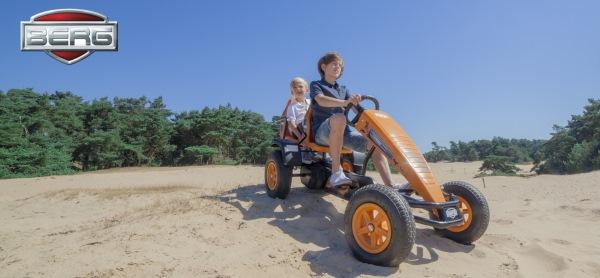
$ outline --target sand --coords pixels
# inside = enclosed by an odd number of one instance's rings
[[[295,179],[289,198],[283,201],[269,198],[264,191],[262,168],[249,166],[154,168],[128,168],[65,176],[4,180],[0,180],[0,277],[282,277],[333,276],[339,277],[376,276],[405,277],[600,277],[600,172],[563,176],[546,175],[531,177],[485,177],[485,188],[482,178],[473,178],[480,163],[436,163],[431,166],[440,181],[465,180],[479,187],[489,200],[491,212],[491,222],[486,234],[473,245],[462,245],[440,237],[429,227],[417,225],[417,240],[409,259],[396,268],[380,267],[359,262],[352,255],[346,243],[343,230],[343,215],[347,202],[334,196],[305,189],[299,181]],[[395,176],[398,183],[404,179],[400,176]]]

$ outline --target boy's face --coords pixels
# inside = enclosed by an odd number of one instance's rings
[[[323,71],[325,75],[325,77],[328,77],[332,79],[336,79],[340,76],[342,69],[343,65],[341,61],[337,60],[335,60],[328,64],[322,64],[321,66]]]
[[[302,83],[297,83],[292,86],[292,96],[293,94],[294,98],[299,99],[304,98],[306,94],[308,91],[308,89],[306,85]]]

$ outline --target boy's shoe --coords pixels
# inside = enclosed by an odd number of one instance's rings
[[[327,187],[332,188],[339,188],[342,186],[346,185],[350,185],[353,181],[347,177],[344,173],[342,169],[337,172],[333,173],[330,177],[328,182]]]
[[[352,180],[345,176],[345,175],[342,169],[336,173],[333,173],[329,179],[325,187],[325,190],[335,195],[339,196],[343,198],[347,198],[351,195],[350,187]]]

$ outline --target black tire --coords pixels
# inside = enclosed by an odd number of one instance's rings
[[[415,241],[416,232],[414,219],[410,208],[406,200],[391,188],[383,185],[372,184],[361,188],[355,192],[350,200],[345,212],[345,233],[346,239],[355,257],[359,260],[366,263],[382,266],[396,267],[407,258],[410,253]],[[369,203],[374,204],[382,208],[389,218],[391,230],[391,234],[387,247],[378,253],[370,253],[363,249],[358,243],[353,231],[353,219],[354,215],[361,206]]]
[[[326,167],[320,164],[314,164],[310,165],[301,167],[301,174],[305,174],[300,179],[302,183],[308,188],[314,190],[318,190],[323,189],[331,173]]]
[[[265,167],[265,186],[267,193],[270,197],[275,198],[285,199],[290,191],[292,178],[292,174],[293,168],[290,166],[286,166],[283,164],[283,160],[281,156],[281,152],[275,149],[269,156],[266,162]],[[269,167],[273,167],[273,169],[276,173],[276,177],[270,182],[269,176]],[[269,185],[272,181],[271,186]]]
[[[440,234],[445,237],[460,243],[469,244],[479,239],[486,231],[489,223],[490,215],[489,206],[483,194],[474,186],[468,183],[460,181],[451,181],[442,185],[444,192],[449,194],[451,193],[466,200],[471,208],[472,212],[472,219],[467,229],[459,232],[454,232],[447,229],[434,229]]]

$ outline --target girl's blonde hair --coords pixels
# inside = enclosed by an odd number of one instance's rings
[[[293,93],[292,88],[293,87],[298,84],[303,84],[308,90],[308,84],[303,78],[299,77],[295,77],[291,80],[290,85],[290,89],[291,93]]]

